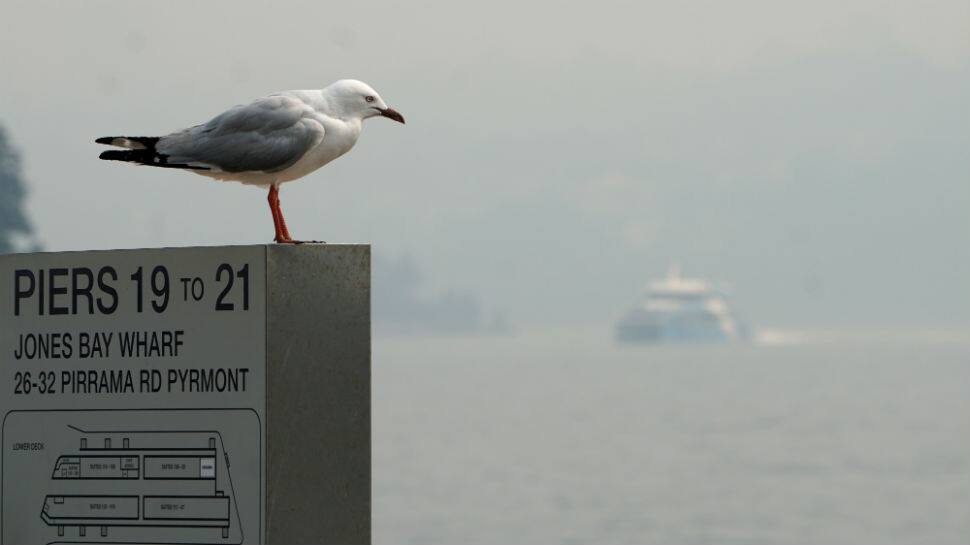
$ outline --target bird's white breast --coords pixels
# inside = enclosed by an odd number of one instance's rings
[[[277,173],[277,183],[292,181],[302,177],[316,170],[347,152],[353,147],[360,135],[362,123],[331,118],[320,114],[317,120],[321,125],[323,132],[323,137],[319,142],[294,164],[286,169]]]

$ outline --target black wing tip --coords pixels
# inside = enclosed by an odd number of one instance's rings
[[[128,161],[132,160],[129,152],[120,150],[109,150],[103,152],[99,155],[99,159],[104,160],[111,160]]]
[[[111,145],[113,141],[116,137],[100,137],[95,140],[95,143]]]
[[[208,167],[179,163],[168,163],[166,156],[156,154],[152,151],[140,149],[132,150],[108,150],[103,152],[99,155],[99,159],[106,160],[120,161],[156,167],[189,170],[212,170]]]

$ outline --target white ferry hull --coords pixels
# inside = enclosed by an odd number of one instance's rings
[[[616,325],[616,337],[618,341],[634,343],[722,343],[740,341],[744,338],[741,329],[735,320],[710,314],[706,315],[657,315],[638,309],[629,314]]]
[[[648,284],[638,305],[616,325],[616,339],[622,342],[647,342],[720,343],[746,340],[746,329],[734,315],[724,295],[703,280],[682,278],[676,265],[666,279]]]

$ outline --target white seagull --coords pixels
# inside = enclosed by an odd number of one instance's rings
[[[404,124],[404,116],[388,106],[375,90],[361,81],[345,79],[336,82],[321,90],[300,90],[280,92],[227,110],[205,123],[160,137],[101,137],[95,142],[126,148],[102,152],[99,159],[122,161],[158,167],[182,169],[221,180],[235,181],[269,188],[268,198],[275,229],[275,241],[279,243],[298,243],[291,238],[282,214],[278,193],[280,184],[303,177],[349,151],[361,135],[363,119],[380,115]]]

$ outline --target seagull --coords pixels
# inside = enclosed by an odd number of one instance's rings
[[[95,142],[127,149],[106,151],[100,154],[99,159],[184,170],[217,179],[268,188],[268,199],[275,230],[274,240],[278,243],[301,243],[290,236],[280,207],[279,185],[298,179],[318,169],[349,151],[360,137],[363,119],[380,116],[405,124],[404,116],[388,106],[373,88],[359,80],[343,79],[320,90],[298,90],[276,93],[256,100],[248,104],[235,106],[204,123],[163,136],[153,137],[130,137],[118,136],[97,138]]]

